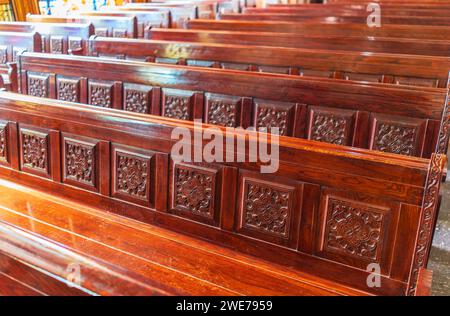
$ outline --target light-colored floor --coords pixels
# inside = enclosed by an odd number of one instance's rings
[[[446,183],[442,184],[442,199],[440,213],[438,219],[428,266],[433,272],[432,295],[450,296],[450,180],[448,175]],[[450,165],[449,163],[448,168],[450,173]]]

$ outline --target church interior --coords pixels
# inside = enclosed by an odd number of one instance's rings
[[[450,126],[450,0],[88,0],[0,0],[0,296],[450,296],[450,190],[447,160]]]

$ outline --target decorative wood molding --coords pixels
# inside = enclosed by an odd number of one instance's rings
[[[434,224],[437,213],[440,187],[447,160],[445,155],[437,154],[433,154],[430,161],[430,166],[427,177],[421,215],[420,218],[419,230],[416,239],[416,247],[408,284],[407,295],[415,295],[416,292],[420,269],[426,267],[427,261],[432,239]]]

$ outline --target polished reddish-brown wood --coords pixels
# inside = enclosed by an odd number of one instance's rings
[[[279,264],[294,267],[306,273],[374,294],[415,294],[420,268],[425,267],[438,205],[440,184],[445,168],[445,156],[433,155],[431,159],[414,158],[303,140],[280,137],[279,169],[274,174],[261,174],[258,164],[245,162],[203,163],[174,162],[171,149],[175,141],[171,136],[174,128],[183,127],[190,131],[193,140],[194,123],[103,109],[0,92],[0,118],[6,125],[6,155],[1,164],[0,172],[3,178],[68,198],[144,222],[160,225],[239,250]],[[367,265],[374,262],[380,264],[382,288],[368,288],[366,281],[368,274]],[[97,234],[112,242],[118,242],[118,229],[112,229],[116,238],[110,238],[97,230],[106,227],[87,220],[80,228],[86,234]],[[139,179],[126,176],[128,170],[122,163],[127,160],[149,170]],[[247,136],[232,131],[228,136],[247,143],[264,134],[249,132]],[[341,235],[348,225],[371,231],[368,235],[359,233]],[[193,196],[183,188],[191,184],[189,178],[202,179]],[[7,217],[1,212],[3,220],[8,223],[20,220],[17,215]],[[88,167],[78,174],[78,161],[86,161]],[[141,245],[148,250],[145,244],[134,240],[131,245]],[[132,188],[137,184],[144,189],[136,191]],[[11,208],[26,212],[26,207]],[[176,284],[182,284],[182,280],[176,277]],[[45,208],[43,214],[48,217],[49,211]],[[34,216],[38,216],[38,211],[32,208]],[[204,140],[201,146],[206,146],[208,141]],[[340,221],[342,215],[349,220]],[[190,258],[197,258],[186,251]]]
[[[8,295],[155,295],[187,294],[192,295],[369,295],[367,293],[291,269],[239,253],[234,251],[150,225],[145,225],[64,200],[2,180],[0,184],[3,194],[0,198],[0,236],[3,251],[13,255],[15,259],[4,254],[0,255],[1,279],[2,275],[18,282],[22,286],[13,285],[9,287],[2,283],[0,293]],[[18,253],[14,250],[12,238],[24,240],[19,248],[33,251],[34,256],[26,256],[25,251]],[[12,225],[20,227],[21,231],[13,230]],[[37,242],[44,243],[46,247],[39,246]],[[78,279],[77,271],[82,271]],[[132,235],[133,241],[128,241]],[[57,260],[58,255],[63,260]]]
[[[122,37],[131,38],[137,38],[138,34],[138,28],[136,16],[124,16],[120,17],[114,16],[67,16],[27,15],[27,16],[27,22],[48,23],[66,23],[67,25],[76,24],[89,23],[93,25],[95,30],[95,34],[100,36],[115,37],[124,38]]]
[[[448,136],[447,92],[443,89],[409,86],[395,86],[378,83],[366,83],[324,78],[310,78],[276,74],[268,74],[137,62],[133,61],[105,60],[89,57],[25,53],[20,56],[20,65],[22,81],[21,91],[26,94],[142,113],[159,115],[182,120],[201,120],[206,123],[232,127],[278,128],[281,135],[290,136],[414,156],[430,157],[432,152],[445,152]]]
[[[100,37],[92,37],[89,41],[89,55],[172,64],[264,72],[363,81],[446,88],[448,79],[448,69],[450,69],[450,58],[444,57],[409,55],[377,53],[368,54],[361,52],[339,51],[260,46],[260,47],[215,43],[166,41],[135,39],[123,39]]]
[[[292,33],[259,32],[239,31],[214,31],[191,29],[161,29],[155,28],[148,31],[146,35],[146,39],[179,41],[216,43],[284,47],[335,50],[369,52],[402,54],[421,55],[438,56],[447,57],[450,50],[450,42],[438,40],[430,40],[399,38],[346,37],[341,36],[307,35],[300,35]]]
[[[192,29],[235,31],[267,32],[284,33],[294,33],[298,35],[309,35],[330,36],[351,37],[355,36],[360,37],[381,37],[412,38],[426,40],[442,40],[447,41],[450,37],[450,27],[446,26],[406,25],[391,25],[387,24],[380,27],[368,27],[364,25],[353,23],[305,23],[288,22],[278,21],[255,21],[221,20],[195,19],[187,22],[187,28]]]

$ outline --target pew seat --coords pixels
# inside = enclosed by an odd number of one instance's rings
[[[131,220],[88,207],[0,179],[0,270],[1,294],[28,295],[246,295],[368,295],[368,293],[277,265],[190,237],[151,225],[143,225]],[[18,283],[10,287],[3,285],[14,282]]]

